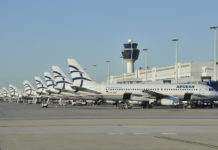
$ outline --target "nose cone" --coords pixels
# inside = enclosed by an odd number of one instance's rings
[[[210,91],[211,99],[216,100],[218,100],[218,91],[214,90],[212,91]]]
[[[214,95],[217,100],[218,98],[218,91],[214,91]]]

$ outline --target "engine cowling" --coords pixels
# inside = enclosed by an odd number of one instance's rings
[[[168,106],[173,105],[179,105],[180,103],[180,102],[179,98],[173,97],[168,97],[160,99],[161,106],[162,105]]]
[[[142,104],[142,101],[135,101],[131,100],[127,102],[130,104],[134,104],[134,105],[138,104]]]
[[[136,104],[141,104],[145,102],[148,102],[150,104],[155,102],[155,99],[148,98],[148,96],[143,94],[136,94],[132,93],[129,100],[129,103]]]

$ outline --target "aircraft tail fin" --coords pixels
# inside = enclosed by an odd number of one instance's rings
[[[18,90],[14,85],[10,84],[9,85],[9,90],[10,94],[12,97],[15,96],[19,96]]]
[[[36,76],[34,78],[36,83],[37,91],[37,92],[42,93],[44,93],[46,89],[46,87],[44,83],[41,79],[40,77]]]
[[[57,66],[52,66],[52,68],[56,84],[56,88],[63,90],[69,89],[69,88],[72,84],[71,82],[64,72]]]
[[[70,72],[73,84],[73,86],[79,87],[82,88],[86,88],[86,86],[96,84],[89,76],[85,71],[79,64],[75,59],[68,59],[68,65]]]
[[[4,96],[2,89],[0,89],[0,98],[3,98]]]
[[[7,89],[3,87],[2,90],[2,94],[3,92],[4,97],[10,97],[9,93]]]
[[[47,88],[55,88],[56,84],[56,83],[52,75],[48,72],[44,72],[45,81],[46,81]]]
[[[31,83],[29,81],[25,80],[23,83],[24,87],[24,91],[27,95],[32,96],[30,95],[35,95],[35,90]]]

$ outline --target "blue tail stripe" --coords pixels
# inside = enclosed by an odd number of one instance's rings
[[[57,74],[61,76],[62,76],[62,74],[56,71],[53,71],[54,75],[56,73]]]
[[[52,78],[48,76],[44,76],[45,78],[52,79]]]
[[[82,77],[76,77],[72,79],[73,81],[78,80],[85,80],[90,81],[92,80]]]
[[[53,76],[56,78],[61,77],[62,78],[64,76],[60,75],[56,75],[58,76]]]
[[[55,82],[58,83],[56,84],[63,83],[71,84],[71,83],[64,80],[65,81],[59,81]]]
[[[77,67],[70,65],[68,66],[71,68],[75,68],[73,69],[79,70]]]
[[[73,71],[69,72],[72,74],[73,73],[82,73],[78,70],[77,71]]]
[[[47,87],[52,87],[50,86],[54,87],[56,85],[52,84],[48,84]]]

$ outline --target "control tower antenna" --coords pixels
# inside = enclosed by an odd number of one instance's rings
[[[124,48],[122,52],[123,59],[126,61],[127,65],[127,73],[131,73],[134,72],[134,62],[138,59],[139,53],[140,51],[137,49],[138,43],[133,43],[133,40],[128,40],[128,43],[124,43],[123,46],[124,44]]]

